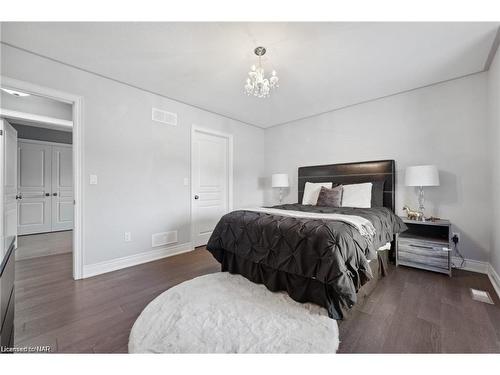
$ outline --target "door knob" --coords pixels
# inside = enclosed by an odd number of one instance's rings
[[[198,194],[197,196],[196,194],[194,197],[195,200],[198,200],[199,198]]]
[[[57,196],[57,193],[54,193],[51,195],[56,196]]]
[[[22,199],[22,195],[21,194],[17,194],[15,198],[17,199],[15,200],[21,200]]]

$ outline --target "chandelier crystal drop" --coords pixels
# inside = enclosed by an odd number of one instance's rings
[[[259,98],[266,98],[270,96],[272,90],[274,90],[279,87],[279,79],[275,70],[272,71],[270,77],[266,78],[264,70],[261,63],[261,57],[266,53],[266,49],[263,47],[258,47],[253,51],[259,58],[258,66],[252,65],[250,69],[246,83],[244,87],[246,94],[250,96],[255,96]]]

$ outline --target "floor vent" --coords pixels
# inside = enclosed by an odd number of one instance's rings
[[[159,109],[156,108],[152,108],[152,120],[154,121],[163,123],[175,126],[177,126],[177,114]]]
[[[472,299],[476,301],[482,302],[490,304],[494,304],[493,300],[491,298],[489,293],[485,291],[481,290],[473,289],[471,287],[470,292],[471,290]]]

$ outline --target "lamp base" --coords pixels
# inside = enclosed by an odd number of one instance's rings
[[[421,214],[419,218],[419,221],[421,221],[425,222],[425,209],[424,205],[425,201],[424,189],[423,186],[420,186],[419,189],[419,194],[418,198],[419,206],[419,211]]]

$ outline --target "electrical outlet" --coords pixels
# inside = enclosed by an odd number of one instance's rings
[[[124,241],[126,242],[130,242],[131,240],[131,232],[125,232],[124,235]]]
[[[456,232],[453,232],[452,234],[452,238],[454,238],[456,236],[458,238],[458,242],[460,242],[460,233]]]

